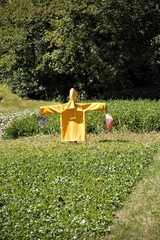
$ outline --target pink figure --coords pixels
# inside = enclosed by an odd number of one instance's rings
[[[112,131],[113,122],[113,118],[108,114],[106,114],[105,117],[106,126],[109,131]]]

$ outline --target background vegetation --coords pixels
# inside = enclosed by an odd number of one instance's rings
[[[0,82],[6,82],[12,87],[13,91],[22,96],[29,97],[35,99],[57,99],[65,100],[68,95],[69,88],[74,86],[79,92],[82,99],[95,97],[103,99],[111,98],[146,98],[159,99],[160,87],[160,72],[159,68],[160,44],[160,9],[158,0],[141,0],[137,1],[119,0],[111,0],[107,1],[97,0],[93,1],[87,0],[80,1],[70,0],[16,0],[12,1],[6,0],[0,0],[0,7],[1,14],[0,19],[0,47],[1,51],[0,64]]]
[[[124,101],[114,100],[108,102],[107,101],[108,111],[112,116],[114,120],[113,125],[113,131],[128,131],[140,133],[143,132],[153,132],[151,131],[160,132],[160,101],[142,100],[132,101],[126,100]],[[10,115],[8,124],[5,128],[3,138],[8,139],[14,139],[25,136],[30,136],[38,134],[52,134],[56,135],[60,133],[60,116],[56,115],[47,115],[46,118],[47,125],[42,128],[39,126],[40,121],[40,117],[37,110],[33,112],[29,111],[31,110],[19,112]],[[87,113],[87,133],[95,133],[97,134],[106,133],[107,129],[105,123],[105,112],[94,112],[90,113]],[[3,115],[3,113],[0,117],[0,122],[7,123],[8,115]]]

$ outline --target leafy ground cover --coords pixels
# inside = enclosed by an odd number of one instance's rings
[[[1,211],[0,226],[2,230],[0,234],[0,239],[102,239],[105,235],[109,226],[113,220],[117,209],[122,206],[124,201],[132,189],[142,176],[145,169],[152,160],[155,154],[157,147],[157,141],[145,145],[147,136],[143,135],[143,140],[130,139],[131,136],[107,134],[109,135],[90,135],[87,143],[75,145],[68,143],[61,143],[57,137],[41,135],[34,137],[6,141],[0,140],[1,154],[0,160],[1,172],[1,196],[0,200]],[[153,135],[158,137],[158,132]]]

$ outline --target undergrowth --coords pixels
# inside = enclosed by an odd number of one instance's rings
[[[160,101],[140,100],[134,101],[124,100],[126,101],[116,100],[110,101],[107,104],[107,112],[112,115],[114,120],[113,125],[113,131],[128,131],[140,133],[143,132],[149,132],[153,131],[160,132]],[[41,133],[45,134],[49,134],[51,133],[55,135],[60,133],[60,116],[56,115],[46,115],[47,125],[40,129],[39,122],[39,114],[38,109],[33,112],[29,111],[24,111],[12,114],[9,115],[10,119],[9,123],[5,129],[3,137],[6,139],[14,139],[25,136],[29,136]],[[101,112],[92,112],[86,114],[87,120],[87,133],[96,133],[98,134],[106,132],[105,120],[105,116],[106,112],[105,111]],[[0,117],[0,122],[5,121],[4,119],[8,118],[8,115],[1,114]]]

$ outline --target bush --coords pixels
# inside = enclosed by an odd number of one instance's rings
[[[110,101],[108,105],[109,107],[109,111],[111,114],[114,120],[114,128],[121,131],[124,130],[128,130],[134,132],[143,132],[160,131],[160,101],[154,101],[156,100],[150,101],[152,100],[138,100],[134,101],[124,100],[118,100]]]
[[[113,130],[122,131],[126,130],[134,132],[143,132],[160,131],[160,101],[140,100],[135,101],[123,100],[111,100],[107,102],[108,109],[108,113],[110,113],[114,120],[113,126]],[[14,114],[11,118],[10,124],[6,128],[3,135],[3,138],[8,139],[14,139],[19,137],[35,135],[40,133],[45,134],[60,134],[60,116],[56,115],[45,115],[47,120],[47,125],[41,129],[39,126],[39,119],[38,112],[31,113],[29,112],[21,112],[23,113]],[[107,114],[103,111],[101,112],[92,112],[86,114],[87,128],[87,133],[96,133],[98,134],[106,132],[105,119],[105,114]]]
[[[20,137],[29,136],[30,136],[42,133],[43,134],[56,134],[60,132],[59,125],[59,121],[58,116],[52,115],[53,116],[47,115],[46,117],[47,121],[47,125],[42,128],[39,125],[39,117],[38,112],[32,112],[27,111],[19,113],[18,113],[11,116],[11,119],[7,127],[5,128],[3,136],[4,139],[15,139]]]

